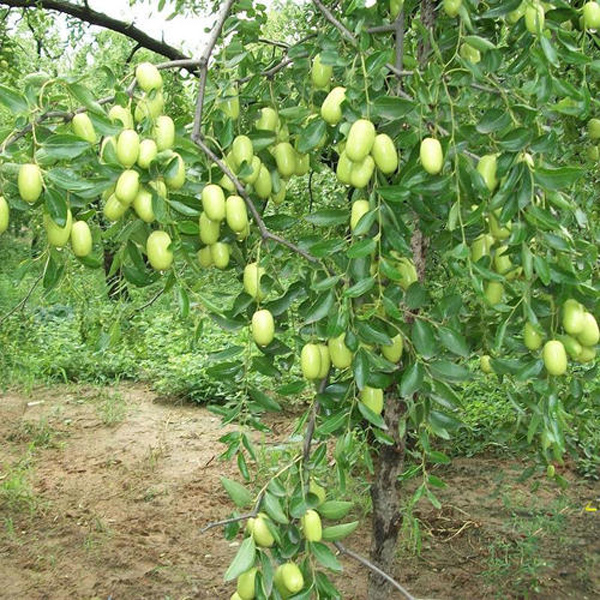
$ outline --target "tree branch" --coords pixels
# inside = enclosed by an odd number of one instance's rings
[[[203,52],[199,60],[200,65],[199,86],[193,128],[192,139],[198,138],[200,134],[204,102],[205,89],[208,69],[208,63],[221,32],[225,21],[230,10],[235,0],[227,0],[222,7],[218,15],[214,26],[208,39]]]
[[[144,47],[158,54],[174,60],[187,59],[186,55],[176,48],[162,41],[156,40],[134,25],[113,18],[103,13],[90,9],[86,2],[83,6],[60,0],[0,0],[0,4],[12,8],[39,8],[55,11],[72,16],[82,21],[108,29],[129,37]]]
[[[344,545],[336,541],[332,543],[341,553],[346,555],[363,565],[384,579],[396,589],[403,594],[407,600],[418,600],[413,596],[400,584],[389,575],[372,563],[367,559],[351,550],[347,549]]]
[[[252,511],[238,516],[210,523],[199,531],[202,533],[204,533],[209,530],[216,527],[225,525],[256,517],[259,511],[264,495],[264,489],[259,495]]]

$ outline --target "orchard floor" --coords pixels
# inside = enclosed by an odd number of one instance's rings
[[[235,467],[217,460],[222,448],[217,439],[226,432],[216,417],[203,408],[161,402],[140,385],[110,388],[63,386],[37,389],[28,394],[0,394],[0,598],[29,600],[48,599],[229,599],[232,587],[222,584],[223,571],[235,553],[237,544],[225,541],[218,528],[201,534],[200,530],[207,523],[226,517],[232,508],[219,482],[219,475],[236,476]],[[421,523],[422,551],[418,557],[400,548],[396,576],[416,597],[443,600],[495,598],[600,599],[600,511],[588,510],[598,506],[599,486],[579,479],[567,469],[562,474],[573,483],[563,493],[544,479],[518,482],[524,463],[485,458],[461,458],[439,472],[449,486],[438,493],[444,507],[439,511],[424,503],[416,514]],[[346,573],[338,579],[346,600],[365,598],[366,571],[343,559]],[[368,546],[368,524],[346,541],[348,546],[362,553]],[[280,439],[292,429],[292,419],[281,415],[271,422]]]

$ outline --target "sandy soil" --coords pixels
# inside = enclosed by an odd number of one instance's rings
[[[240,541],[227,542],[218,528],[202,534],[199,530],[208,523],[227,517],[232,507],[218,480],[221,475],[237,477],[236,467],[217,459],[224,448],[218,440],[227,430],[216,416],[202,408],[162,402],[142,386],[122,386],[118,388],[62,387],[35,390],[30,395],[4,394],[0,400],[0,598],[21,599],[228,599],[233,587],[222,583],[222,575]],[[517,481],[523,464],[478,458],[457,460],[441,474],[449,486],[438,494],[444,505],[440,511],[424,505],[415,513],[421,524],[423,547],[420,557],[400,549],[396,575],[417,597],[442,599],[491,598],[600,599],[600,511],[584,510],[587,503],[595,507],[600,490],[564,471],[574,483],[564,494],[543,480],[537,489]],[[364,599],[366,572],[343,560],[347,570],[340,582],[347,600]],[[363,552],[368,546],[368,523],[348,540],[348,546]],[[281,436],[291,429],[292,422],[284,417],[275,425]]]

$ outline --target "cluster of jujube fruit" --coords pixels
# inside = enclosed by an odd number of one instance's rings
[[[116,103],[108,112],[109,121],[123,128],[117,135],[104,137],[99,149],[99,160],[113,166],[121,166],[123,170],[113,185],[103,193],[103,213],[106,219],[113,222],[120,220],[131,206],[139,218],[147,223],[154,223],[153,194],[166,199],[169,190],[178,190],[185,182],[185,163],[180,155],[172,151],[175,140],[175,125],[171,118],[164,114],[163,80],[159,70],[150,63],[141,63],[136,69],[136,84],[141,93],[138,98],[133,117],[129,109]],[[71,242],[73,253],[79,257],[86,257],[92,250],[92,235],[87,221],[74,221],[69,206],[63,226],[53,220],[49,213],[45,212],[43,219],[48,241],[51,246],[61,248]],[[148,236],[146,247],[149,262],[157,270],[169,269],[173,261],[170,236],[166,231],[155,230]],[[43,172],[36,163],[21,165],[18,176],[18,190],[22,199],[31,204],[37,202],[42,193],[44,185]],[[99,140],[92,121],[86,112],[78,112],[73,117],[71,124],[72,131],[79,138],[95,146]],[[3,220],[2,200],[0,201],[0,230]]]

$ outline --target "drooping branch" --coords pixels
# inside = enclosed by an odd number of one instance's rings
[[[183,52],[161,40],[157,40],[132,24],[111,17],[103,13],[91,9],[87,4],[79,5],[60,0],[0,0],[0,4],[12,8],[39,8],[50,10],[69,15],[87,23],[108,29],[129,37],[145,48],[173,60],[180,60],[188,58]]]
[[[405,588],[389,575],[380,569],[366,558],[345,547],[342,543],[336,541],[332,543],[341,553],[348,556],[357,562],[358,562],[385,580],[397,590],[402,593],[407,600],[418,600],[408,592]]]

